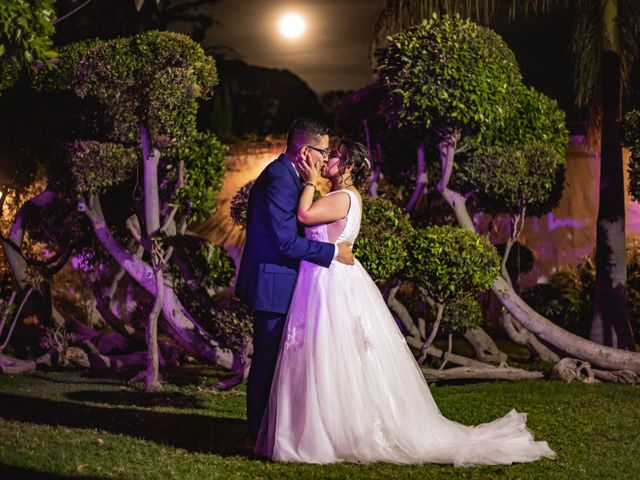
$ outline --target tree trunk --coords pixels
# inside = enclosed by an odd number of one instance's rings
[[[223,347],[205,330],[193,320],[178,298],[168,277],[164,281],[164,300],[162,306],[164,331],[185,349],[198,357],[236,373],[234,377],[234,382],[239,383],[242,379],[248,367],[244,358]],[[111,233],[105,221],[98,198],[94,196],[90,202],[92,207],[85,208],[85,212],[91,221],[96,236],[103,246],[118,263],[139,285],[152,295],[156,296],[156,286],[152,273],[151,267],[141,259],[135,256],[121,246]],[[232,386],[233,382],[229,382],[227,386]]]
[[[436,304],[436,316],[432,330],[429,336],[423,344],[420,349],[419,355],[417,360],[420,365],[425,361],[427,354],[428,347],[431,345],[436,336],[440,326],[441,321],[443,316],[444,306],[443,304]]]
[[[491,337],[480,327],[476,327],[464,333],[464,337],[473,347],[477,359],[483,362],[497,363],[499,364],[508,360],[507,354],[499,350],[499,349]]]
[[[475,368],[495,368],[494,366],[483,362],[460,355],[450,353],[448,356],[448,361],[457,365],[465,366]],[[444,359],[446,352],[432,345],[427,348],[427,354],[432,357],[440,360]],[[414,339],[413,337],[406,337],[407,344],[415,349],[420,349],[423,343],[422,341]]]
[[[372,176],[369,185],[369,193],[372,198],[377,198],[377,190],[381,169],[381,164],[379,156],[381,152],[380,143],[379,139],[376,142],[376,147],[377,155],[374,155],[372,146],[370,130],[368,124],[368,120],[366,117],[363,121],[363,127],[367,150],[372,171]]]
[[[608,0],[604,3],[604,29],[603,50],[601,58],[602,100],[602,123],[601,127],[599,203],[597,221],[596,244],[596,269],[594,307],[590,335],[591,340],[608,346],[630,350],[636,350],[628,314],[627,283],[625,239],[625,217],[622,151],[620,127],[621,119],[621,71],[617,25],[617,2]]]
[[[155,390],[160,388],[159,375],[159,360],[157,338],[158,320],[162,307],[164,296],[162,262],[163,250],[159,239],[160,231],[160,202],[158,186],[158,169],[160,154],[155,148],[152,152],[149,132],[144,122],[140,122],[139,129],[144,169],[144,206],[146,237],[151,246],[151,265],[155,279],[155,289],[156,293],[153,306],[148,316],[145,336],[147,348],[147,370],[145,376],[145,385],[147,390]]]
[[[512,381],[530,379],[540,379],[544,378],[543,372],[525,370],[516,368],[480,368],[458,367],[442,370],[432,369],[423,367],[422,370],[426,380],[432,382],[458,380],[463,379],[486,380],[508,380]]]
[[[396,314],[407,331],[409,337],[417,342],[418,348],[422,345],[423,339],[411,315],[403,303],[398,300],[396,296],[401,285],[393,285],[390,290],[387,299],[387,305],[392,312]]]
[[[426,152],[424,143],[420,143],[416,150],[416,174],[415,189],[413,194],[406,206],[404,210],[408,213],[411,213],[418,203],[423,194],[427,184],[426,167]]]
[[[5,256],[15,278],[20,293],[24,293],[28,285],[27,262],[20,251],[24,236],[24,224],[28,217],[56,200],[56,192],[45,190],[29,200],[20,208],[14,219],[7,238],[2,240],[2,244]],[[63,317],[51,303],[51,299],[44,298],[42,294],[36,290],[31,296],[31,304],[36,312],[40,321],[44,325],[64,325],[65,321]]]

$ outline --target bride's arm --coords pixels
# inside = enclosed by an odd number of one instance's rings
[[[306,226],[311,226],[320,224],[329,223],[342,219],[347,215],[350,204],[350,196],[345,192],[338,192],[334,194],[323,197],[313,203],[313,198],[316,187],[309,182],[304,187],[298,203],[297,218],[300,223]]]
[[[305,182],[298,204],[297,215],[298,222],[306,226],[310,226],[333,222],[346,217],[350,204],[350,198],[348,194],[344,192],[340,192],[330,195],[325,196],[314,202],[313,200],[315,189],[320,176],[317,166],[312,160],[310,156],[306,156],[300,166],[300,172],[301,176]]]

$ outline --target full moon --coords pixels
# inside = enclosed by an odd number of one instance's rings
[[[282,35],[290,39],[296,39],[302,36],[306,29],[306,24],[304,19],[301,15],[294,13],[289,13],[280,18],[279,25],[279,29]]]

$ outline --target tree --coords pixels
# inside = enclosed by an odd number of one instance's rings
[[[564,185],[564,152],[568,139],[563,112],[558,108],[557,103],[531,88],[523,86],[515,87],[518,92],[518,105],[512,114],[492,125],[471,141],[471,152],[459,162],[459,168],[452,180],[455,189],[464,192],[475,192],[476,209],[492,214],[506,213],[510,220],[510,232],[502,255],[501,270],[503,278],[513,287],[513,281],[507,269],[508,260],[513,247],[518,241],[524,226],[527,214],[536,216],[550,212],[559,202]],[[527,346],[540,358],[551,361],[557,361],[559,357],[543,345],[505,311],[503,325],[511,340]]]
[[[213,211],[224,172],[224,148],[214,136],[196,131],[197,99],[209,96],[217,80],[214,61],[194,42],[184,35],[164,32],[150,32],[133,37],[68,45],[61,50],[59,69],[43,73],[35,83],[42,92],[73,91],[84,100],[79,129],[71,126],[72,141],[63,141],[61,154],[53,153],[48,189],[29,202],[31,215],[41,215],[39,222],[27,221],[27,210],[17,216],[5,249],[19,283],[28,284],[25,258],[21,249],[25,228],[33,237],[46,239],[62,265],[71,253],[81,254],[88,269],[96,272],[94,290],[99,309],[108,324],[133,340],[139,341],[138,324],[134,320],[136,311],[144,311],[148,360],[145,378],[148,388],[158,387],[157,320],[166,334],[186,351],[211,363],[230,369],[235,375],[225,386],[241,381],[246,369],[246,352],[229,349],[201,325],[217,310],[204,277],[214,282],[224,282],[220,269],[230,270],[231,261],[220,262],[221,252],[211,245],[206,255],[200,254],[184,231],[189,221],[202,218]],[[126,280],[135,283],[132,296],[127,294],[128,309],[117,314],[113,308],[115,294]]]
[[[457,17],[436,17],[391,38],[389,46],[380,54],[379,76],[399,98],[402,106],[399,116],[402,122],[432,129],[439,135],[438,147],[442,174],[436,187],[455,212],[459,225],[474,232],[474,225],[465,207],[466,199],[464,194],[452,189],[450,185],[456,154],[470,147],[470,139],[489,125],[515,112],[518,107],[518,89],[521,79],[512,54],[508,48],[495,33]],[[505,279],[499,277],[491,288],[511,314],[528,330],[545,342],[569,354],[606,368],[640,370],[640,355],[600,346],[564,331],[531,310],[518,296]]]
[[[409,244],[409,257],[406,269],[408,278],[416,282],[422,299],[435,305],[436,313],[435,322],[431,333],[420,349],[419,363],[424,362],[429,347],[438,331],[446,306],[451,307],[473,298],[478,294],[488,289],[499,274],[499,258],[494,248],[487,239],[459,227],[443,226],[433,226],[416,232],[411,238]]]
[[[497,2],[464,0],[459,2],[443,2],[431,0],[389,0],[379,15],[371,48],[372,53],[385,43],[387,36],[417,23],[434,13],[447,14],[460,14],[488,25],[497,18],[507,13],[511,20],[524,16],[532,10],[536,13],[546,12],[554,8],[571,8],[576,14],[572,48],[575,60],[576,103],[590,110],[588,140],[595,151],[599,144],[601,163],[600,191],[596,238],[596,291],[591,336],[593,340],[610,346],[634,350],[635,346],[629,323],[626,294],[624,190],[623,183],[620,129],[621,107],[621,88],[626,86],[631,66],[636,56],[638,35],[640,31],[640,4],[632,0],[566,1],[529,0],[525,2],[507,1]]]

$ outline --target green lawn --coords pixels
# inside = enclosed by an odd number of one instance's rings
[[[627,386],[568,384],[553,382],[488,383],[459,386],[432,386],[434,397],[445,415],[460,422],[475,424],[491,420],[513,408],[529,413],[529,425],[539,439],[546,439],[559,455],[558,459],[513,466],[461,468],[436,465],[400,466],[382,463],[367,465],[345,464],[323,466],[272,463],[244,456],[240,446],[245,433],[244,408],[244,387],[221,393],[208,393],[201,388],[207,378],[197,371],[169,377],[171,384],[161,393],[144,393],[139,387],[116,377],[91,377],[79,372],[41,373],[25,376],[0,376],[0,479],[122,478],[133,479],[286,478],[323,478],[522,479],[582,478],[640,479],[640,388]]]

